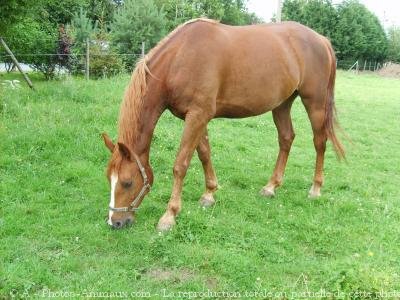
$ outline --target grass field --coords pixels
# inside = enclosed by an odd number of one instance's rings
[[[46,297],[110,295],[128,297],[149,296],[152,300],[166,297],[170,299],[213,296],[194,292],[218,291],[217,298],[232,296],[243,299],[257,292],[265,298],[311,299],[315,292],[341,299],[377,299],[396,294],[400,298],[400,80],[339,72],[337,80],[336,99],[341,125],[353,142],[344,141],[348,152],[347,163],[338,162],[330,145],[326,157],[326,179],[322,197],[316,200],[306,198],[313,174],[315,156],[309,122],[301,102],[296,100],[292,113],[296,136],[286,171],[285,182],[274,199],[263,198],[257,193],[271,175],[278,149],[276,131],[270,114],[242,120],[213,120],[209,126],[213,160],[221,188],[217,193],[215,207],[207,210],[200,209],[197,202],[204,189],[202,168],[196,156],[193,160],[185,182],[182,212],[173,231],[164,236],[156,233],[155,227],[166,206],[172,184],[172,169],[183,123],[166,111],[158,124],[152,145],[151,160],[155,175],[155,182],[138,215],[136,225],[119,231],[111,230],[105,223],[109,198],[109,186],[104,173],[109,154],[101,141],[100,132],[107,131],[114,139],[120,101],[129,76],[87,82],[80,79],[46,82],[35,76],[36,93],[25,87],[15,90],[0,88],[0,298]]]

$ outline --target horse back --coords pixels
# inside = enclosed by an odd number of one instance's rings
[[[204,110],[213,110],[214,117],[244,117],[256,115],[272,110],[291,96],[296,90],[310,88],[329,77],[330,61],[328,57],[330,53],[325,39],[317,33],[307,27],[294,22],[285,22],[277,24],[271,24],[244,26],[232,26],[203,22],[196,22],[188,25],[174,37],[170,45],[168,64],[165,81],[169,97],[169,107],[179,115],[183,115],[193,106],[204,106]]]

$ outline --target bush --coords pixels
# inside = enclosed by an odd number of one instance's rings
[[[124,72],[125,70],[124,64],[121,58],[117,55],[115,51],[108,46],[106,42],[96,41],[90,45],[90,60],[89,69],[90,75],[96,78],[113,76],[114,75]]]
[[[79,13],[74,16],[71,23],[68,27],[69,34],[72,36],[73,43],[71,60],[73,66],[72,70],[74,74],[79,74],[83,73],[85,66],[87,40],[90,40],[89,51],[90,62],[89,65],[89,72],[92,77],[97,78],[110,76],[120,73],[124,71],[124,64],[122,60],[118,55],[114,49],[110,47],[109,36],[104,27],[99,27],[97,21],[93,23],[87,16],[86,12],[81,9]]]
[[[45,54],[55,54],[57,51],[57,28],[54,28],[52,24],[45,22],[40,23],[33,19],[29,18],[25,18],[19,22],[10,26],[4,36],[5,41],[16,56],[20,62],[29,64],[34,69],[44,74],[46,79],[50,79],[54,77],[59,58],[55,55],[42,55]],[[10,58],[6,56],[5,61],[10,63]]]

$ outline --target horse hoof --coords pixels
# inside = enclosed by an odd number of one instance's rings
[[[308,196],[309,198],[313,199],[317,198],[321,196],[320,188],[317,188],[313,185],[310,190]]]
[[[264,187],[260,192],[261,195],[267,197],[275,197],[275,193],[273,189],[274,188],[268,188]]]
[[[207,193],[202,196],[199,201],[201,207],[205,208],[213,206],[215,203],[215,201],[213,195],[211,193]]]
[[[157,231],[160,232],[167,232],[171,230],[176,223],[175,224],[175,219],[173,216],[169,216],[165,215],[159,220],[157,227]]]

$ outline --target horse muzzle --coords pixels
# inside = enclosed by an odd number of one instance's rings
[[[107,223],[114,229],[120,229],[126,226],[133,224],[134,220],[134,218],[130,216],[129,217],[121,218],[111,218],[111,220]]]

